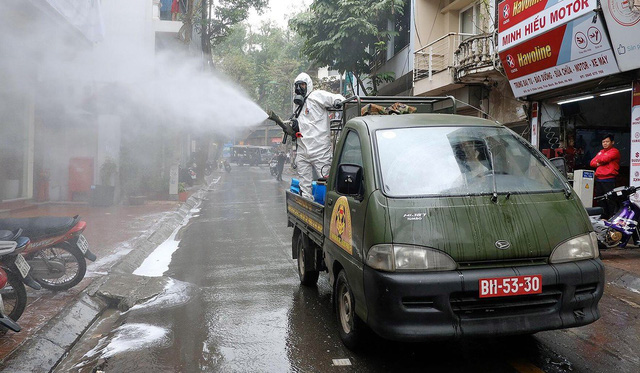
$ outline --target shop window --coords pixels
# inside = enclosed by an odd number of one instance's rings
[[[398,32],[398,35],[394,36],[393,45],[393,51],[395,56],[398,52],[402,49],[409,44],[410,30],[411,4],[411,0],[406,0],[403,6],[403,15],[396,13],[395,21],[394,30]]]

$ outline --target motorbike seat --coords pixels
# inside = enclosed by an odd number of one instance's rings
[[[602,215],[604,212],[603,208],[601,207],[587,207],[586,210],[589,216]]]
[[[49,236],[60,235],[65,233],[71,229],[79,220],[79,216],[71,217],[51,217],[47,216],[43,217],[19,218],[10,218],[0,219],[0,229],[13,230],[21,228],[23,229],[23,235],[32,239]]]
[[[14,236],[14,234],[12,231],[8,230],[0,230],[0,241],[11,241]]]

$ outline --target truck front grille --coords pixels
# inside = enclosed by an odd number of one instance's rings
[[[517,315],[547,312],[555,308],[560,300],[562,295],[561,287],[553,286],[548,286],[539,294],[513,296],[490,298],[479,298],[477,291],[473,292],[460,292],[451,294],[450,299],[450,304],[453,311],[459,318],[466,319],[501,316],[506,315]]]

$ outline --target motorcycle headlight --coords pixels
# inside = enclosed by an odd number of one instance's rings
[[[571,239],[560,244],[555,248],[550,257],[550,263],[561,263],[589,259],[598,258],[599,254],[597,238],[595,233],[591,232]]]
[[[419,246],[405,245],[382,244],[373,246],[368,253],[366,263],[372,268],[384,271],[392,272],[399,271],[442,271],[453,270],[457,268],[457,264],[450,256],[443,252],[438,250]]]

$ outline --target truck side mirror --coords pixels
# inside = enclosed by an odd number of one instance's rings
[[[567,178],[566,160],[562,157],[558,157],[550,159],[550,163],[559,170],[561,174],[566,178]]]
[[[340,164],[338,167],[336,191],[340,194],[352,196],[355,196],[360,194],[362,190],[362,178],[363,170],[361,166],[353,164]]]

